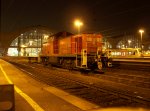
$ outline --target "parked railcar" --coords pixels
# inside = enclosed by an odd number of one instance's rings
[[[136,58],[141,57],[141,49],[139,48],[125,48],[121,49],[108,49],[108,51],[111,51],[111,57],[114,58]]]
[[[44,64],[52,64],[61,66],[65,68],[72,69],[77,68],[86,69],[90,69],[94,70],[97,69],[101,69],[102,67],[100,56],[102,52],[102,36],[99,34],[82,34],[74,35],[70,33],[66,32],[60,32],[51,36],[50,35],[48,42],[44,43],[42,49],[40,56],[41,59]]]

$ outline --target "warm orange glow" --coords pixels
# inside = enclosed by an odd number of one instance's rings
[[[142,29],[140,29],[139,32],[142,33],[145,31]]]
[[[75,20],[74,25],[78,27],[82,26],[84,24],[79,20]]]
[[[131,40],[128,40],[129,44],[131,43]]]
[[[78,29],[78,35],[80,32],[80,27],[84,24],[79,20],[75,20],[74,24]]]
[[[27,47],[28,46],[22,45],[20,46],[23,48]]]
[[[143,48],[142,43],[143,45],[142,41],[142,37],[143,39],[142,35],[144,32],[144,30],[142,29],[139,30],[141,37],[141,54],[144,52],[142,50]],[[143,55],[141,55],[141,56],[142,56]]]

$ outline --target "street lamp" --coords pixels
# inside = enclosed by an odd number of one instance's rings
[[[122,47],[123,49],[125,45],[123,43]]]
[[[74,24],[78,29],[78,34],[80,34],[80,28],[83,24],[80,20],[76,20],[75,19]],[[79,42],[79,37],[76,42],[76,66],[78,66],[78,54]]]
[[[145,30],[141,29],[139,31],[141,35],[141,54],[142,52],[142,34],[145,32],[143,31]]]
[[[74,24],[78,29],[78,35],[80,32],[80,27],[84,24],[79,20],[75,20]]]
[[[128,40],[129,46],[130,47],[131,40]]]

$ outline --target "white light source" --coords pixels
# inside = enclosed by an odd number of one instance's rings
[[[142,34],[145,32],[143,31],[145,30],[141,29],[139,31],[141,35],[141,54],[142,52],[142,47],[143,49],[142,44]]]
[[[78,35],[80,32],[80,27],[84,25],[83,24],[80,20],[75,20],[74,24],[78,29]]]
[[[141,28],[139,31],[141,35],[141,44],[142,42],[142,35],[144,32],[143,28],[142,30]]]
[[[49,36],[48,35],[44,35],[44,39],[48,39]]]
[[[131,40],[128,40],[129,46],[130,47]]]
[[[22,45],[20,46],[23,48],[27,47],[28,46]]]
[[[29,41],[29,46],[32,46],[33,45],[33,41]]]

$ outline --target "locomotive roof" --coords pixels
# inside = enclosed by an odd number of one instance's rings
[[[59,32],[50,36],[51,37],[57,37],[55,38],[62,37],[67,37],[68,36],[75,35],[71,33],[66,31],[61,31],[63,32]]]

